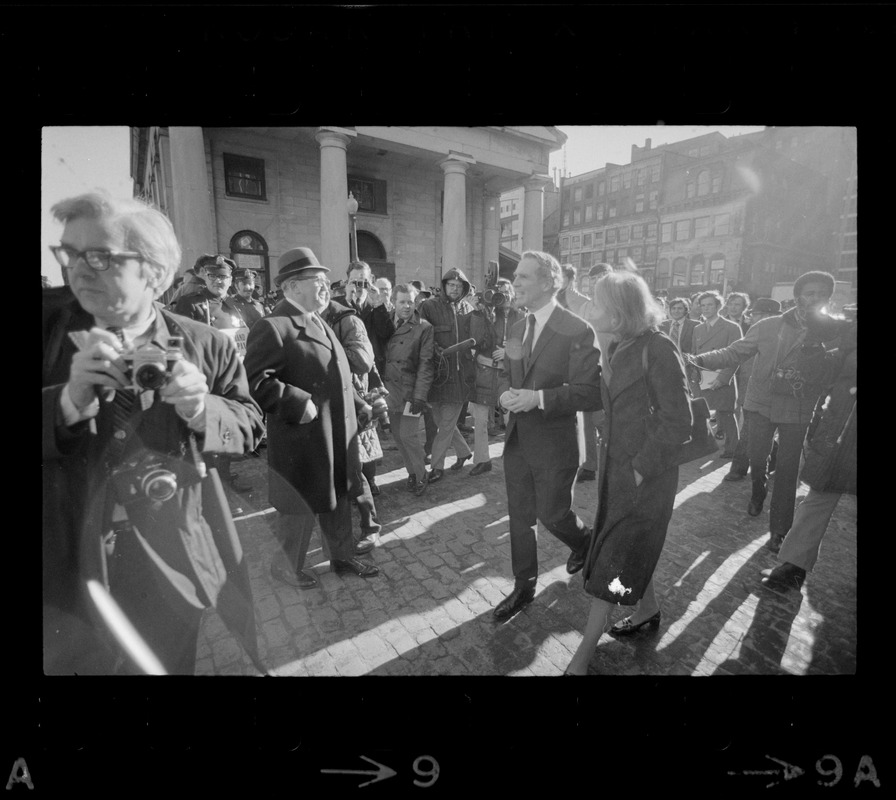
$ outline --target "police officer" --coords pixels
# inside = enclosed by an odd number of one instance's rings
[[[203,267],[206,286],[198,292],[181,297],[174,306],[174,312],[187,317],[210,325],[218,329],[228,329],[248,327],[240,308],[228,294],[236,265],[230,258],[220,255],[205,255],[197,262],[197,266]]]
[[[251,269],[243,268],[237,268],[233,273],[233,280],[235,293],[228,298],[238,308],[247,327],[250,328],[267,313],[259,301],[255,299],[254,295],[257,273]]]

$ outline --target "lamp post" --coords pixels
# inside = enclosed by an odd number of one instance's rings
[[[350,191],[347,202],[347,208],[351,221],[352,228],[351,235],[351,248],[352,252],[351,261],[358,261],[358,254],[356,220],[356,216],[358,209],[358,202]]]

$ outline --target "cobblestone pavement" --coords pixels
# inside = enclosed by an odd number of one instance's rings
[[[471,478],[469,461],[460,473],[446,469],[445,477],[418,498],[404,489],[407,474],[390,438],[383,436],[384,457],[376,479],[383,493],[376,500],[383,531],[380,546],[365,557],[381,569],[378,578],[338,577],[331,572],[316,530],[306,564],[321,579],[318,588],[302,591],[272,579],[268,565],[278,546],[270,527],[276,513],[267,503],[265,456],[233,462],[234,471],[253,487],[250,492],[230,496],[254,588],[261,657],[277,675],[560,675],[579,643],[591,600],[582,589],[582,575],[570,576],[565,571],[568,549],[539,528],[540,573],[535,601],[505,624],[494,623],[491,610],[513,588],[501,435],[490,439],[493,471]],[[663,617],[658,631],[620,640],[603,636],[590,663],[591,673],[638,675],[853,674],[856,670],[856,498],[843,496],[831,522],[815,569],[800,591],[781,596],[759,585],[759,571],[778,563],[768,548],[768,510],[754,519],[745,513],[751,484],[722,482],[731,462],[715,459],[682,466],[675,510],[654,579]],[[214,610],[203,619],[196,674],[258,674]],[[576,484],[575,510],[589,526],[593,523],[597,482]],[[620,606],[612,617],[619,620],[629,612]]]

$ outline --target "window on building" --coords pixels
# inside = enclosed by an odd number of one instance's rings
[[[657,223],[652,222],[647,224],[647,228],[646,233],[647,238],[655,238],[657,233]]]
[[[690,236],[690,220],[680,220],[675,223],[675,240],[680,241],[687,240]]]
[[[585,206],[584,212],[585,210],[584,218],[586,222],[592,221],[593,215],[593,205],[589,204]]]
[[[699,148],[693,148],[688,151],[688,155],[691,157],[699,157]]]
[[[262,200],[266,200],[264,160],[260,159],[224,153],[223,155],[225,178],[225,191],[228,196]]]
[[[724,213],[722,214],[716,215],[713,236],[722,236],[729,235],[730,231],[730,213]]]
[[[265,241],[259,234],[249,230],[243,230],[234,235],[230,241],[230,251],[232,260],[236,262],[238,267],[251,269],[258,273],[258,282],[263,293],[271,286],[268,246]]]
[[[672,243],[672,222],[668,223],[662,223],[662,230],[661,243]]]
[[[619,264],[623,259],[627,257],[629,253],[627,248],[619,248],[616,252],[616,263]]]
[[[662,258],[657,263],[656,271],[658,284],[657,288],[668,288],[671,274],[670,265],[670,261],[666,258]],[[663,286],[658,285],[660,281],[666,281]]]
[[[658,201],[658,191],[654,190],[649,193],[649,201],[648,205],[650,210],[656,210]]]
[[[511,204],[511,213],[514,214],[517,212],[517,201],[513,200]]]
[[[620,243],[628,243],[630,236],[630,230],[629,226],[624,226],[619,229],[618,239]]]
[[[568,227],[570,224],[570,212],[566,210],[563,214],[563,223],[562,223],[564,227]]]
[[[569,188],[565,188],[563,192],[563,196],[562,201],[564,205],[568,205],[571,201],[571,192]]]
[[[569,237],[564,235],[561,239],[561,251],[569,251]]]
[[[660,172],[661,168],[659,164],[657,164],[652,167],[651,178],[651,182],[659,182],[660,178]]]
[[[632,231],[631,235],[633,240],[639,240],[643,238],[644,234],[644,225],[642,224],[632,225]]]
[[[713,149],[713,145],[705,145],[700,148],[700,157],[704,157],[708,156],[712,153]]]
[[[647,181],[647,169],[646,168],[637,171],[637,184],[639,187],[645,185]]]
[[[617,241],[617,228],[611,228],[606,231],[606,244],[615,244]]]
[[[710,174],[708,170],[703,170],[698,174],[697,181],[697,196],[704,196],[708,194],[710,189]]]
[[[574,191],[574,197],[573,202],[577,203],[582,201],[582,186],[576,186],[573,191]]]
[[[512,227],[510,223],[506,222],[501,224],[501,235],[502,239],[510,237],[512,234]]]
[[[602,181],[598,183],[598,196],[604,196],[606,188],[605,182],[603,181]]]
[[[705,284],[705,273],[704,269],[705,263],[704,256],[701,254],[692,256],[690,268],[690,285],[701,286]]]
[[[617,209],[615,201],[609,204],[608,211],[608,218],[615,218],[617,214]]]
[[[581,265],[581,254],[576,254],[571,256],[570,263],[578,270]]]
[[[592,261],[592,252],[585,252],[581,254],[581,269],[586,270],[591,267]]]
[[[638,194],[635,198],[635,213],[640,213],[644,211],[644,194]]]
[[[695,219],[695,233],[694,231],[695,238],[700,238],[708,236],[710,233],[710,223],[711,219],[708,215],[704,217],[699,217]]]
[[[709,269],[709,284],[720,284],[724,282],[725,264],[725,257],[721,254],[715,254],[710,258]]]
[[[573,225],[577,225],[581,224],[582,220],[582,208],[575,208],[573,215]]]
[[[604,241],[604,231],[599,231],[594,233],[594,246],[599,246],[603,245]]]
[[[630,249],[630,255],[632,259],[637,263],[635,264],[640,264],[642,260],[643,251],[643,247],[634,247]]]
[[[613,175],[610,180],[610,192],[615,192],[619,191],[621,183],[620,175]]]
[[[721,191],[722,179],[722,173],[717,173],[712,176],[712,184],[711,191],[713,194],[717,194]]]
[[[583,234],[582,239],[582,243],[583,249],[590,249],[592,246],[592,234],[588,232],[587,234]]]
[[[590,183],[585,186],[584,193],[584,197],[586,201],[593,199],[594,195],[594,183]]]
[[[688,285],[688,267],[687,260],[683,257],[679,257],[674,260],[673,264],[672,285],[675,286],[683,286]]]
[[[630,190],[632,181],[632,175],[631,171],[626,171],[623,175],[623,187]]]
[[[593,254],[592,264],[600,263],[604,261],[604,255],[603,251],[595,251]]]
[[[652,263],[656,262],[657,256],[657,245],[647,245],[645,255],[645,263]]]
[[[362,212],[387,215],[387,182],[383,180],[365,178],[348,174],[348,188],[358,203],[359,211]]]
[[[577,250],[581,249],[581,239],[580,235],[572,235],[572,249]]]
[[[596,220],[604,220],[604,215],[605,209],[604,204],[601,203],[596,206]]]
[[[690,199],[694,197],[696,193],[696,189],[694,181],[688,181],[686,184],[686,190],[685,195],[686,199]]]

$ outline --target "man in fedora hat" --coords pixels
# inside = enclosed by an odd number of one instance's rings
[[[378,568],[355,557],[349,500],[349,479],[358,456],[353,440],[358,430],[357,411],[366,407],[353,390],[350,367],[344,351],[333,331],[319,317],[329,302],[329,268],[321,265],[311,249],[297,246],[280,256],[275,284],[282,289],[284,298],[268,316],[258,321],[249,333],[245,363],[251,394],[268,416],[269,500],[281,515],[277,526],[284,553],[272,562],[272,576],[299,588],[313,588],[318,579],[303,567],[316,515],[319,520],[325,547],[329,549],[331,565],[336,574],[351,573],[366,578],[378,575]]]

